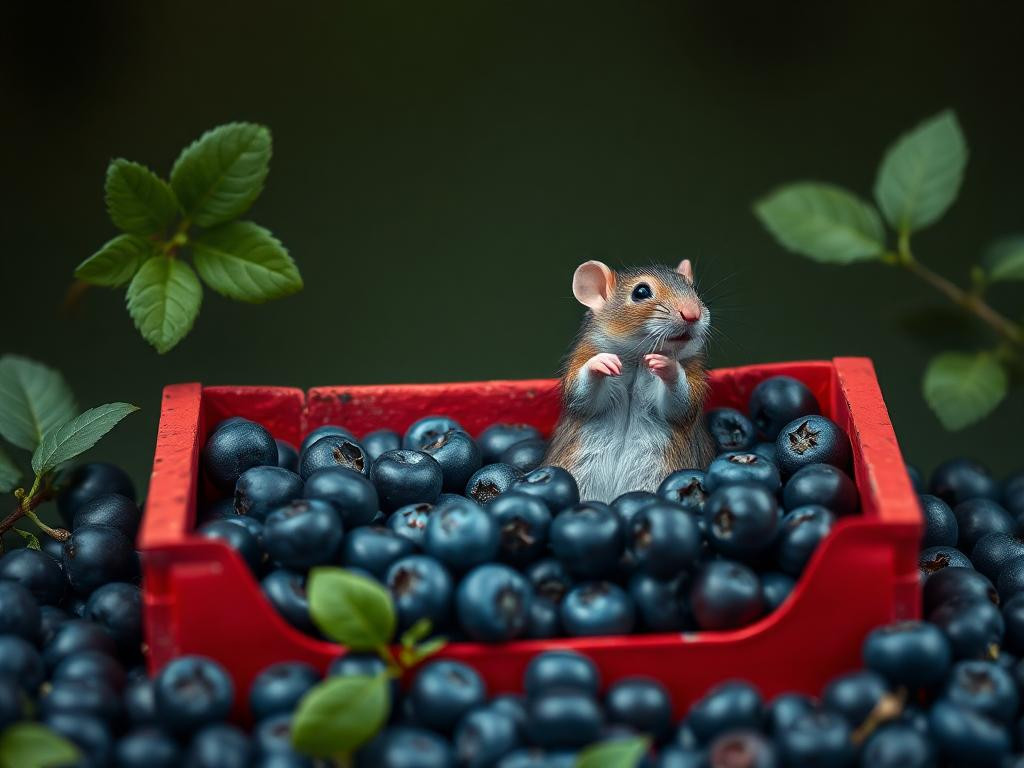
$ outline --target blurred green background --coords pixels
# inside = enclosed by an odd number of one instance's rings
[[[932,352],[988,338],[909,276],[879,266],[823,267],[780,250],[751,215],[751,202],[779,183],[804,178],[831,180],[868,195],[883,148],[901,132],[948,105],[958,110],[972,154],[961,199],[944,220],[916,238],[917,255],[958,282],[992,236],[1024,228],[1020,37],[1024,6],[947,3],[407,2],[307,3],[7,3],[0,12],[0,83],[3,97],[2,274],[4,313],[1,349],[38,357],[63,370],[85,406],[120,398],[143,406],[91,455],[121,462],[144,484],[154,439],[162,384],[181,381],[298,385],[553,376],[582,315],[569,290],[574,265],[595,257],[614,265],[693,258],[722,337],[710,351],[714,366],[852,354],[873,357],[905,454],[926,469],[951,455],[975,455],[1001,474],[1020,467],[1024,396],[1018,394],[982,425],[954,435],[943,431],[920,398],[920,372]],[[142,341],[125,312],[122,293],[92,288],[73,313],[61,309],[74,266],[115,233],[104,212],[101,188],[108,160],[123,155],[166,174],[179,149],[207,128],[236,118],[264,122],[273,129],[275,151],[268,187],[251,215],[288,245],[307,282],[303,294],[262,307],[234,304],[208,291],[194,332],[173,352],[161,358]],[[995,303],[1020,314],[1020,285],[994,294]]]

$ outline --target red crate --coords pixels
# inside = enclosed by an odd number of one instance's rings
[[[752,387],[767,377],[786,373],[807,383],[826,413],[849,433],[853,447],[855,480],[861,496],[862,514],[840,520],[812,558],[793,594],[780,609],[749,626],[735,631],[518,641],[498,646],[453,642],[441,655],[470,663],[481,672],[492,692],[520,690],[523,669],[532,654],[553,649],[573,649],[589,655],[601,669],[605,682],[636,674],[655,676],[671,688],[678,715],[714,684],[728,678],[744,678],[756,684],[767,697],[788,689],[817,695],[828,678],[859,666],[861,640],[873,626],[919,616],[917,556],[921,519],[870,359],[840,357],[830,362],[799,362],[714,370],[710,406],[744,406]],[[266,665],[285,660],[302,660],[322,669],[341,652],[339,646],[301,634],[279,617],[240,558],[223,543],[199,538],[192,533],[196,513],[200,449],[213,424],[236,414],[262,423],[277,437],[297,443],[308,430],[326,423],[341,423],[358,434],[385,427],[402,432],[419,416],[435,413],[449,414],[475,434],[493,421],[528,422],[548,434],[556,419],[559,407],[554,380],[441,384],[331,387],[309,390],[260,387],[203,387],[195,382],[165,388],[154,464],[139,544],[143,554],[145,619],[150,668],[155,671],[180,654],[204,654],[225,663],[241,692]],[[236,714],[244,718],[244,696]]]

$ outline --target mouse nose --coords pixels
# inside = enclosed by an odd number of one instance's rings
[[[679,309],[681,317],[688,322],[695,322],[699,320],[701,316],[701,310],[700,305],[695,302],[691,303],[682,304]]]

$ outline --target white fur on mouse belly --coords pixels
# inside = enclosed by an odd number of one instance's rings
[[[579,486],[581,499],[610,502],[623,493],[634,490],[655,491],[663,479],[665,454],[672,436],[672,427],[658,412],[655,400],[661,382],[645,369],[636,368],[631,372],[623,371],[622,375],[606,382],[612,389],[608,407],[602,413],[589,417],[582,426],[580,437],[580,449],[574,475]]]

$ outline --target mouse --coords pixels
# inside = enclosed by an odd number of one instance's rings
[[[627,491],[655,491],[666,476],[677,469],[705,469],[715,455],[703,414],[709,386],[705,357],[712,314],[697,293],[691,260],[683,259],[676,268],[662,265],[616,271],[599,261],[589,260],[575,269],[572,282],[573,295],[587,310],[574,343],[564,363],[560,379],[561,413],[553,432],[544,463],[567,469],[577,480],[581,499],[608,503]]]

